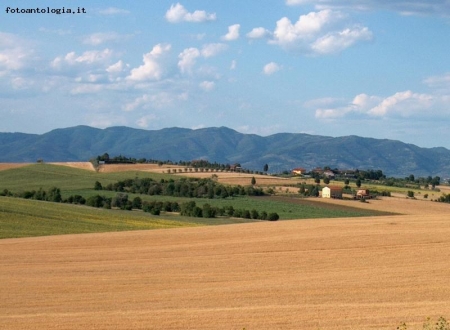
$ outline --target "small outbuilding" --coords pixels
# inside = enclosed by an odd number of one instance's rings
[[[368,189],[359,189],[356,194],[356,198],[359,199],[366,198],[364,199],[370,198],[371,198],[371,197],[370,193]]]
[[[337,198],[342,199],[343,194],[343,190],[342,187],[336,186],[327,186],[329,187],[324,187],[322,190],[322,198]]]

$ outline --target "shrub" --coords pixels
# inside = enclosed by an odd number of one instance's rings
[[[270,213],[268,216],[268,220],[271,221],[277,221],[279,219],[279,215],[276,213]]]

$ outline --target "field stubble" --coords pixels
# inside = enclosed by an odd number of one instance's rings
[[[360,203],[361,207],[400,211],[409,214],[395,216],[252,223],[238,225],[100,234],[74,235],[0,240],[0,288],[3,298],[0,302],[0,329],[71,329],[80,328],[113,329],[273,329],[394,329],[403,321],[418,329],[427,316],[450,316],[450,225],[448,221],[449,205],[433,204],[434,210],[424,210],[425,201],[387,199]]]

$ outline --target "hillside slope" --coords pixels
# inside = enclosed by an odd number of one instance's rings
[[[226,163],[240,163],[246,168],[261,170],[264,164],[269,164],[270,171],[280,171],[299,166],[307,168],[328,166],[340,168],[380,169],[389,176],[405,176],[411,174],[418,176],[435,176],[448,177],[450,172],[450,150],[443,148],[421,148],[414,145],[392,140],[365,138],[354,136],[337,137],[317,136],[305,134],[282,133],[264,137],[252,134],[243,134],[225,127],[215,128],[206,128],[194,130],[182,128],[169,128],[151,131],[124,127],[115,127],[100,129],[84,126],[77,126],[63,129],[57,129],[41,135],[18,133],[0,133],[0,162],[35,162],[38,158],[47,161],[84,161],[106,152],[113,156],[121,154],[130,157],[177,161],[182,160],[207,159],[213,162]]]

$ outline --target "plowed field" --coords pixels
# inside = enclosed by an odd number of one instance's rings
[[[407,329],[419,329],[426,317],[450,316],[450,205],[394,198],[364,203],[352,202],[353,206],[400,212],[406,215],[377,217],[268,222],[221,226],[117,233],[76,235],[0,240],[0,329],[244,329],[395,329],[402,321],[411,326]]]

